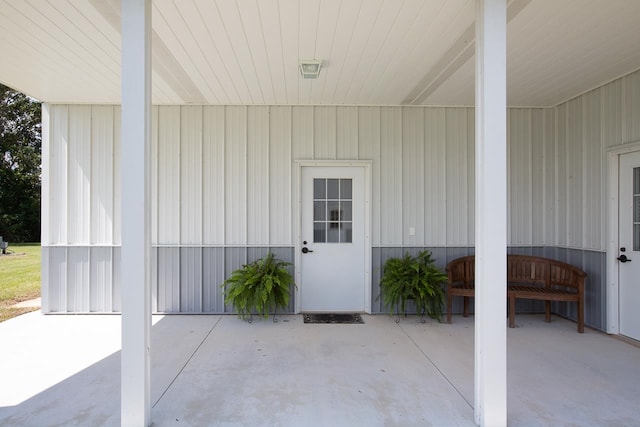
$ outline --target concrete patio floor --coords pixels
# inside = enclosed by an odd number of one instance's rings
[[[473,318],[454,317],[454,324],[420,323],[416,317],[403,318],[399,324],[386,315],[364,316],[365,325],[306,325],[301,316],[281,316],[275,325],[269,318],[249,324],[233,316],[201,315],[154,316],[152,339],[152,420],[154,426],[473,426]],[[0,324],[0,426],[115,425],[120,424],[120,317],[113,315],[43,315],[36,311]],[[510,426],[640,426],[640,348],[588,328],[583,335],[576,333],[575,324],[557,317],[549,325],[538,315],[519,315],[518,328],[508,330],[508,418]]]

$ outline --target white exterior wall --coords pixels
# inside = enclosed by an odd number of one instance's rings
[[[292,164],[295,159],[373,159],[373,246],[473,246],[474,130],[472,108],[255,106],[162,106],[154,108],[153,169],[153,244],[175,246],[292,246]],[[640,86],[640,72],[551,109],[511,108],[508,116],[510,195],[509,243],[515,246],[555,246],[604,251],[604,174],[603,151],[608,146],[640,140],[638,120],[621,127],[624,118],[640,110],[640,97],[622,97],[622,86]],[[49,211],[43,215],[43,246],[115,246],[119,245],[118,210],[119,107],[47,105],[48,121],[45,131],[48,183],[45,189]]]
[[[474,117],[473,108],[313,106],[158,106],[152,110],[152,244],[159,247],[293,248],[294,244],[292,179],[295,159],[372,159],[372,246],[377,247],[469,248],[474,246]],[[605,148],[640,140],[640,72],[636,72],[553,108],[515,108],[508,111],[509,205],[508,239],[510,246],[566,248],[603,253],[605,249]],[[119,106],[45,105],[43,113],[43,207],[42,225],[44,311],[67,311],[81,306],[83,311],[109,311],[118,309],[118,275],[121,209],[119,184],[120,114]],[[197,287],[201,278],[182,271],[194,263],[223,263],[226,269],[244,260],[242,253],[232,262],[204,252],[183,253],[177,260],[171,251],[155,254],[159,268],[155,293],[159,306],[182,310],[196,304],[205,310],[223,303],[213,298],[181,302],[176,293],[186,296],[210,293]],[[202,273],[221,281],[220,270]],[[56,290],[48,288],[47,282],[64,283]],[[189,284],[181,292],[176,284],[181,281]]]

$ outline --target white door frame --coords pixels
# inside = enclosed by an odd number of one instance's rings
[[[372,161],[368,160],[301,160],[295,160],[294,192],[295,196],[294,217],[294,249],[295,281],[298,286],[295,292],[295,314],[300,313],[301,260],[302,236],[302,167],[360,167],[364,168],[364,186],[365,190],[364,199],[364,213],[365,217],[364,230],[364,252],[365,302],[365,312],[371,314],[371,206],[371,195],[372,190],[371,181]]]
[[[636,142],[619,145],[606,149],[608,170],[607,179],[607,236],[606,271],[607,289],[606,293],[607,301],[607,320],[606,331],[610,334],[619,334],[619,263],[616,258],[619,250],[619,163],[621,155],[640,151],[640,141]]]

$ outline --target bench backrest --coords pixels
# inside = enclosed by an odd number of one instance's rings
[[[579,290],[583,289],[586,275],[583,271],[569,264],[559,261],[541,257],[522,255],[507,255],[507,283],[537,283],[549,287],[571,287]],[[475,256],[465,256],[454,260],[447,264],[446,271],[449,278],[449,284],[453,285],[457,283],[472,284],[474,280],[475,268]]]

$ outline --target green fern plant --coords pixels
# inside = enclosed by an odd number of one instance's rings
[[[402,315],[406,315],[406,300],[413,300],[418,314],[422,316],[427,315],[433,319],[440,321],[442,317],[442,308],[444,304],[444,296],[443,285],[447,280],[447,276],[435,265],[435,261],[431,256],[431,252],[425,250],[420,252],[417,257],[413,257],[407,252],[403,258],[391,258],[386,261],[380,283],[381,294],[385,307],[389,309],[391,315],[396,311]]]
[[[288,308],[290,293],[290,286],[295,284],[291,275],[286,267],[292,264],[277,259],[270,251],[266,256],[242,267],[232,272],[231,276],[220,286],[224,288],[225,303],[233,305],[242,319],[250,318],[254,312],[266,318],[268,317],[270,312],[275,312],[279,308]]]

